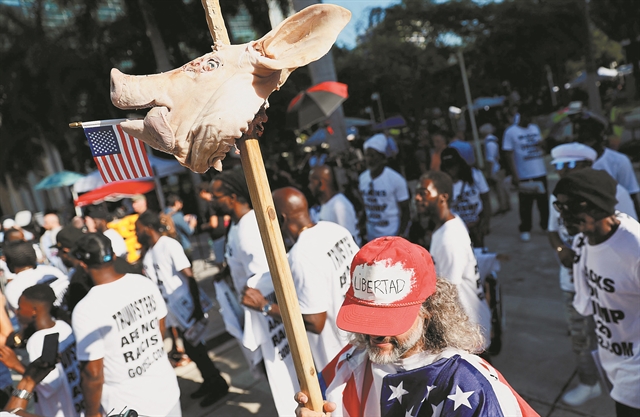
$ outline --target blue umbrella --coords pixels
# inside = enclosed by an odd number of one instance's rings
[[[66,186],[70,186],[80,179],[84,177],[84,175],[75,172],[69,171],[61,171],[50,175],[41,180],[34,188],[37,190],[42,190]]]

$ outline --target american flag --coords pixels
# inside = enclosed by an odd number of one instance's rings
[[[107,120],[109,121],[86,122],[82,123],[85,135],[88,140],[92,155],[105,183],[141,178],[152,177],[153,172],[143,143],[123,131],[119,124],[123,120]]]
[[[375,389],[376,385],[363,369],[371,365],[360,353],[352,349],[345,350],[324,369],[320,376],[320,385],[327,400],[337,402],[338,408],[332,415],[347,417],[375,416],[386,417],[432,417],[447,416],[466,417],[539,416],[509,385],[499,372],[479,357],[457,351],[451,352],[451,356],[444,352],[445,356],[415,369],[396,373],[386,373],[380,386],[378,409],[372,410],[367,406],[366,414],[360,401],[365,385]],[[374,392],[369,392],[368,397],[374,396]],[[380,369],[375,373],[380,375]]]

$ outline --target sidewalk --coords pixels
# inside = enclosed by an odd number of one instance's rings
[[[606,393],[576,408],[565,405],[559,400],[563,393],[577,384],[575,373],[575,358],[571,348],[558,280],[558,264],[544,232],[537,228],[532,231],[530,242],[520,243],[518,229],[517,197],[512,193],[512,211],[504,215],[492,218],[491,233],[486,239],[487,246],[492,251],[509,255],[511,259],[503,264],[499,274],[506,313],[506,329],[501,353],[493,359],[493,364],[505,377],[516,391],[543,417],[568,417],[581,416],[602,417],[615,415],[614,403]],[[198,416],[277,416],[266,380],[254,381],[234,339],[226,337],[221,318],[214,312],[209,330],[210,355],[232,386],[230,394],[223,400],[206,409],[199,408],[198,400],[191,400],[188,395],[196,389],[196,382],[200,382],[200,375],[193,363],[177,369],[182,395],[183,415],[187,417]],[[211,264],[202,260],[195,260],[194,271],[202,288],[213,297],[213,288],[210,277],[217,271]],[[205,244],[205,237],[201,236],[200,241]],[[534,224],[538,223],[535,211]]]

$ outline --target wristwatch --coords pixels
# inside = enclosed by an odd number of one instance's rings
[[[33,397],[34,393],[23,389],[20,390],[16,388],[12,392],[12,396],[22,399],[29,400]]]
[[[274,305],[270,302],[268,302],[262,307],[261,311],[264,316],[268,316],[268,313],[272,310],[273,306]]]

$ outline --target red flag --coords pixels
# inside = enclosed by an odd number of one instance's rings
[[[123,131],[119,124],[123,120],[107,120],[109,121],[85,122],[82,125],[95,161],[105,183],[141,178],[153,177],[153,172],[143,143]]]

